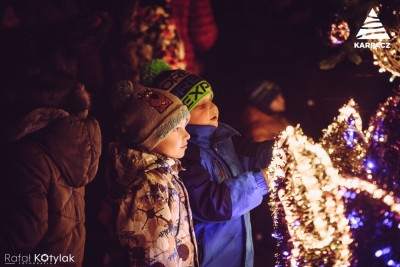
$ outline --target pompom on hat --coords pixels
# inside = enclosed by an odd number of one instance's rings
[[[213,93],[211,85],[205,80],[199,76],[180,69],[173,70],[163,61],[159,59],[153,59],[142,66],[140,74],[141,83],[147,86],[149,86],[167,91],[176,96],[187,106],[190,112],[205,96],[210,94],[213,98]]]
[[[125,80],[117,82],[114,86],[113,106],[117,111],[117,127],[118,139],[126,144],[135,148],[147,151],[151,151],[183,120],[189,121],[190,114],[186,106],[175,96],[165,91],[146,87],[136,84],[134,85],[131,81]]]
[[[140,80],[142,84],[149,86],[152,84],[156,76],[161,73],[165,71],[169,71],[173,69],[164,61],[160,59],[154,59],[152,60],[147,62],[142,65],[140,71]]]

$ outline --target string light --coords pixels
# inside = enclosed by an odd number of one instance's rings
[[[400,29],[390,29],[390,40],[387,41],[387,43],[390,43],[390,48],[382,47],[378,46],[374,48],[369,48],[373,55],[374,63],[372,64],[379,66],[379,72],[382,73],[387,71],[391,73],[392,75],[389,80],[393,82],[395,78],[400,76]],[[370,42],[378,42],[381,40],[367,40]]]
[[[269,177],[272,177],[270,184],[272,198],[280,200],[280,206],[270,202],[274,215],[274,219],[278,220],[283,213],[290,241],[291,253],[287,258],[292,265],[296,264],[300,266],[350,266],[350,245],[353,241],[351,236],[349,222],[344,213],[345,209],[343,201],[339,191],[339,186],[340,177],[331,162],[327,153],[319,144],[315,144],[301,133],[301,129],[289,126],[281,135],[281,139],[285,140],[282,147],[274,149],[273,159],[269,169]],[[282,171],[284,155],[288,155],[285,171]]]
[[[384,105],[380,106],[371,121],[367,131],[363,132],[361,119],[358,112],[356,103],[351,99],[348,104],[342,107],[339,115],[325,131],[320,143],[315,144],[312,140],[303,134],[299,126],[295,128],[289,126],[280,136],[274,148],[272,161],[269,170],[271,195],[270,207],[273,212],[275,235],[278,241],[277,266],[349,266],[357,262],[355,250],[360,244],[353,239],[352,232],[364,227],[365,221],[371,228],[371,223],[376,223],[381,231],[400,229],[400,225],[397,221],[400,217],[400,197],[397,191],[390,190],[395,184],[390,179],[398,179],[398,167],[399,153],[396,149],[399,138],[396,130],[387,130],[393,127],[398,130],[400,94],[398,90],[394,97],[388,98]],[[398,248],[389,243],[373,244],[375,249],[374,256],[390,266],[399,266]],[[379,222],[372,222],[374,213],[366,213],[351,201],[363,201],[359,196],[367,197],[379,205]],[[390,150],[393,164],[383,165],[377,157],[383,155]],[[383,162],[389,161],[385,157]],[[375,157],[374,150],[378,151]]]
[[[368,193],[371,197],[375,199],[380,200],[388,206],[389,210],[399,215],[400,215],[400,203],[396,203],[396,198],[394,192],[388,191],[381,189],[376,185],[368,181],[363,180],[357,177],[346,177],[346,178],[338,176],[337,181],[339,185],[344,187],[347,189],[358,190],[362,192]]]
[[[365,137],[362,128],[362,120],[358,110],[358,106],[353,99],[350,99],[346,105],[339,109],[339,114],[327,128],[323,130],[323,136],[319,142],[328,153],[333,163],[334,167],[338,169],[340,173],[344,173],[359,176],[363,175],[365,171],[364,168],[364,163],[363,159],[365,158],[366,150],[366,146]]]

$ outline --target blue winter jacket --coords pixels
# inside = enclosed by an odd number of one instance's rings
[[[191,136],[186,154],[181,163],[186,170],[179,173],[187,188],[195,225],[195,231],[198,244],[201,267],[219,267],[223,266],[230,267],[253,266],[254,255],[249,212],[261,203],[264,195],[268,193],[268,189],[260,168],[267,167],[271,159],[273,140],[267,141],[261,143],[247,142],[241,139],[239,133],[225,124],[220,123],[219,127],[194,125],[188,125],[186,129]]]

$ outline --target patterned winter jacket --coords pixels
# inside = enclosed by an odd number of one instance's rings
[[[15,126],[9,140],[2,140],[1,161],[2,185],[0,191],[0,213],[2,218],[0,222],[0,239],[2,263],[8,263],[5,254],[13,256],[21,255],[20,259],[14,262],[18,266],[22,264],[45,264],[53,266],[82,266],[85,241],[85,186],[94,179],[98,166],[101,149],[101,137],[100,128],[97,121],[84,114],[78,115],[70,115],[66,110],[51,108],[40,108],[32,111]],[[30,261],[27,260],[30,255]]]
[[[254,256],[249,211],[259,205],[268,190],[264,177],[259,168],[264,168],[268,166],[271,159],[273,142],[272,140],[256,143],[241,139],[236,131],[227,125],[220,123],[219,127],[209,126],[189,125],[185,128],[191,136],[186,153],[182,160],[182,166],[187,169],[181,176],[188,190],[195,226],[195,231],[199,249],[199,259],[202,267],[209,266],[213,267],[222,266],[236,267],[245,266],[253,267]]]
[[[198,266],[198,255],[190,207],[187,192],[182,182],[178,176],[178,172],[181,168],[179,161],[159,155],[151,154],[123,147],[117,143],[110,144],[111,165],[108,176],[113,194],[116,198],[115,231],[120,245],[129,259],[129,266]]]

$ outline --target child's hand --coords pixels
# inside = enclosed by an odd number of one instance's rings
[[[262,169],[262,172],[264,176],[266,182],[268,186],[272,186],[269,183],[273,181],[275,176],[280,177],[285,176],[285,169],[287,162],[287,156],[284,147],[287,137],[285,136],[280,135],[275,141],[274,147],[273,150],[273,155],[271,163],[267,168]]]
[[[268,185],[269,185],[268,170],[268,168],[265,168],[261,169],[261,171],[267,184]]]

